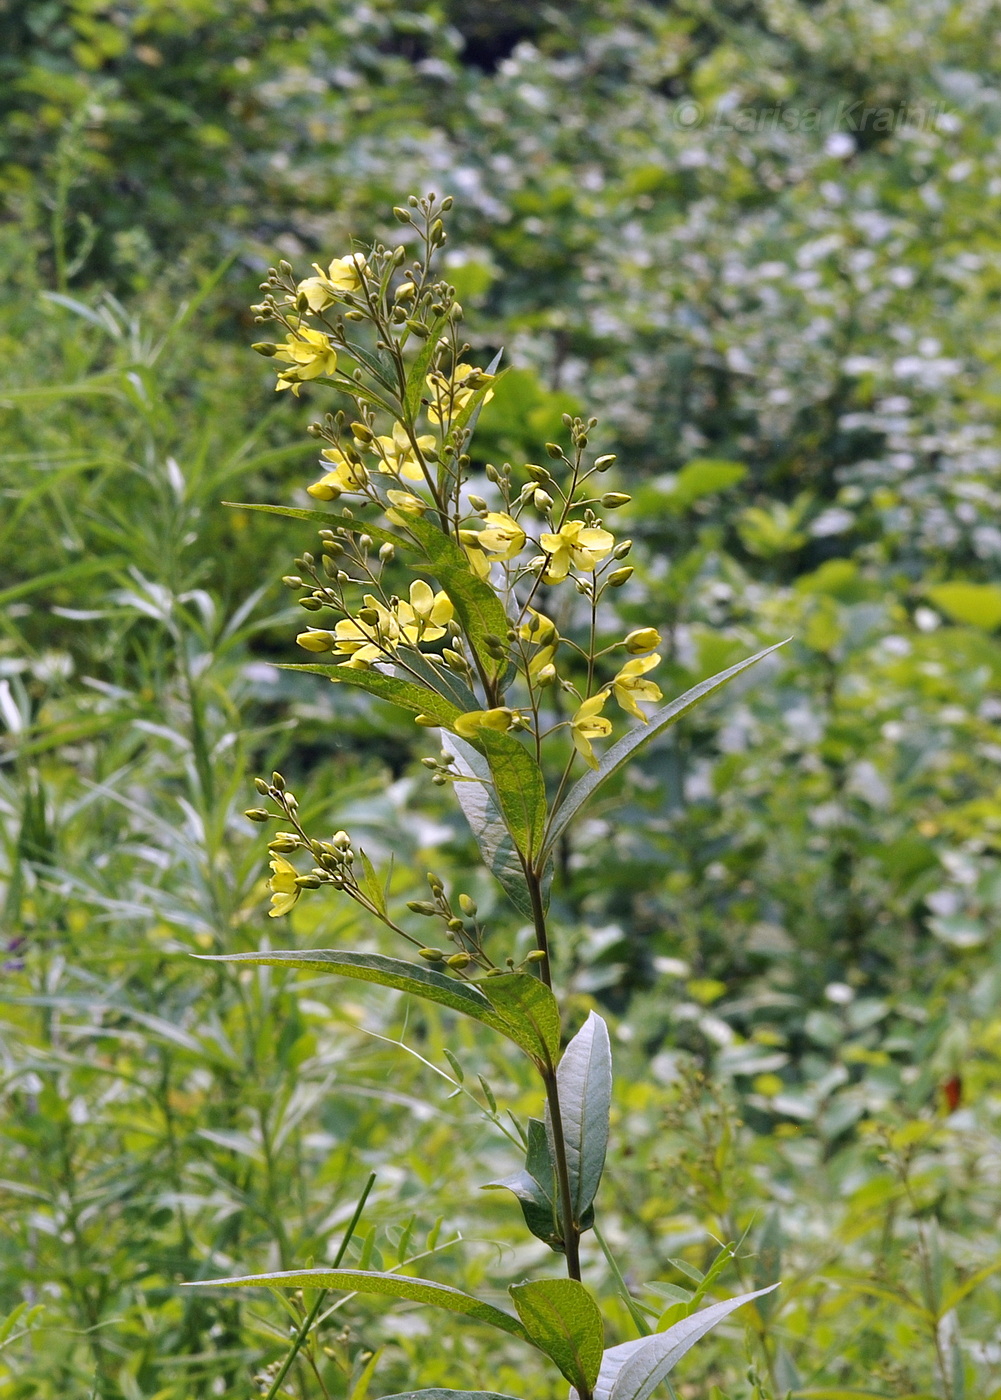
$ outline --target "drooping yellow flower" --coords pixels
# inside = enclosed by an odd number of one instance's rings
[[[395,612],[402,637],[414,648],[422,641],[435,641],[445,635],[447,623],[451,621],[454,613],[453,604],[444,591],[434,592],[427,583],[418,579],[411,584],[408,601],[400,601],[396,607]]]
[[[422,515],[428,508],[429,503],[411,493],[391,489],[385,492],[392,507],[386,510],[387,519],[394,524],[406,527],[408,516]]]
[[[639,707],[639,702],[654,703],[662,699],[662,690],[652,681],[643,679],[645,674],[660,664],[661,656],[655,653],[643,658],[637,658],[626,663],[612,680],[612,693],[617,703],[629,713],[647,724],[648,718]]]
[[[456,733],[465,738],[475,738],[480,729],[488,729],[503,733],[509,731],[517,712],[507,707],[498,707],[493,709],[472,711],[459,716],[455,719],[453,727]]]
[[[471,570],[476,577],[482,580],[489,580],[491,569],[491,561],[479,546],[475,541],[478,537],[475,531],[460,531],[460,538]]]
[[[495,560],[509,560],[519,553],[524,546],[526,539],[525,531],[517,521],[508,514],[501,512],[487,512],[484,517],[485,527],[477,535],[477,546]]]
[[[432,397],[428,410],[429,421],[437,424],[448,423],[466,407],[476,390],[491,382],[494,377],[466,363],[460,363],[454,366],[450,380],[439,371],[434,371],[425,378]],[[484,403],[489,402],[494,393],[490,389],[483,398]]]
[[[368,272],[364,257],[361,253],[352,253],[343,258],[334,258],[325,273],[319,264],[313,263],[316,276],[303,280],[298,286],[297,291],[300,296],[305,296],[310,310],[314,312],[322,312],[343,294],[357,291],[362,285],[363,276]]]
[[[329,471],[317,482],[306,488],[308,494],[319,500],[333,500],[344,491],[358,491],[367,483],[368,475],[366,468],[360,461],[353,461],[347,457],[338,449],[325,449],[321,454],[322,458],[333,465],[333,470]]]
[[[358,618],[343,618],[335,625],[333,651],[349,656],[349,661],[344,664],[354,668],[362,668],[374,661],[385,657],[387,650],[394,650],[401,637],[401,630],[397,617],[371,595],[365,595],[363,608]]]
[[[295,867],[281,856],[276,854],[270,861],[270,867],[273,873],[268,882],[268,888],[271,893],[271,906],[268,917],[279,917],[288,914],[299,898],[302,890],[296,883],[298,873]]]
[[[284,344],[277,348],[274,358],[287,362],[289,368],[279,370],[277,387],[278,391],[291,388],[298,397],[301,383],[325,375],[333,375],[337,365],[337,353],[328,336],[322,332],[308,327],[301,327],[287,336]]]
[[[608,737],[612,730],[612,722],[599,714],[610,693],[606,688],[584,702],[570,721],[571,733],[574,745],[578,752],[593,769],[597,769],[599,764],[591,745],[592,739]]]
[[[390,473],[408,480],[420,481],[425,478],[412,441],[403,425],[398,422],[393,425],[392,435],[385,435],[375,438],[371,450],[378,452],[380,457],[379,470]],[[427,434],[416,437],[417,447],[423,454],[435,447],[435,437]]]
[[[545,583],[557,583],[566,578],[571,566],[583,572],[592,572],[614,547],[614,535],[600,527],[587,527],[583,521],[569,521],[556,533],[543,533],[540,537],[540,545],[549,557],[542,576]]]

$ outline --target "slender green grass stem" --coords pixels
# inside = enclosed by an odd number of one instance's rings
[[[298,1331],[290,1349],[264,1400],[274,1400],[285,1378],[296,1359],[313,1326],[325,1298],[326,1289],[320,1288],[310,1310]],[[331,1268],[338,1268],[343,1259],[344,1255],[359,1221],[376,1178],[374,1171],[369,1177],[344,1235]]]

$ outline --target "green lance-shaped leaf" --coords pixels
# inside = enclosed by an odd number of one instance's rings
[[[523,972],[512,972],[501,976],[484,978],[476,984],[497,1012],[512,1027],[512,1035],[516,1034],[520,1044],[533,1043],[536,1048],[533,1057],[541,1064],[548,1067],[554,1065],[559,1054],[561,1023],[559,1008],[551,990],[534,974]]]
[[[735,1310],[779,1286],[773,1283],[769,1288],[747,1293],[714,1305],[681,1320],[665,1331],[644,1339],[639,1344],[625,1343],[630,1350],[623,1360],[611,1357],[620,1348],[613,1348],[605,1354],[595,1391],[595,1400],[647,1400],[677,1363],[698,1341]],[[610,1386],[606,1376],[614,1368],[618,1371]]]
[[[572,1278],[538,1280],[513,1286],[509,1290],[520,1318],[531,1340],[555,1362],[564,1376],[577,1388],[590,1390],[598,1375],[603,1353],[603,1324],[597,1305],[583,1284]]]
[[[517,846],[529,861],[534,862],[542,843],[547,815],[545,780],[540,766],[520,741],[512,734],[483,729],[478,732],[474,742],[486,756],[502,816]]]
[[[556,1200],[557,1195],[554,1170],[544,1123],[537,1119],[529,1119],[527,1126],[527,1148],[524,1168],[509,1176],[486,1185],[483,1189],[505,1189],[513,1193],[521,1205],[526,1225],[533,1235],[544,1242],[557,1252],[564,1252]]]
[[[326,528],[335,530],[343,529],[350,533],[369,535],[377,544],[390,543],[398,549],[412,553],[416,551],[416,546],[400,536],[366,521],[332,512],[256,503],[221,502],[226,506],[237,509],[267,513],[299,520],[312,521]]]
[[[519,913],[531,921],[533,912],[522,863],[494,792],[491,770],[486,757],[465,740],[451,733],[442,733],[442,747],[454,760],[454,769],[462,779],[454,785],[455,794],[481,852],[484,862],[499,882]]]
[[[327,972],[398,989],[448,1007],[469,1016],[505,1036],[535,1060],[539,1049],[536,1031],[498,1012],[477,985],[449,977],[426,966],[380,955],[321,949],[317,950],[276,950],[218,955],[196,955],[202,960],[297,968],[314,972]]]
[[[344,1270],[315,1268],[200,1281],[185,1286],[223,1286],[313,1287],[379,1294],[440,1307],[486,1323],[524,1340],[533,1340],[524,1325],[515,1317],[487,1302],[447,1285],[395,1274],[361,1270]]]
[[[408,371],[404,399],[404,407],[408,416],[412,419],[419,413],[422,399],[427,391],[426,378],[439,343],[440,332],[448,319],[447,312],[438,317],[428,329],[429,333]]]
[[[548,858],[571,822],[598,788],[625,767],[638,751],[707,697],[724,686],[733,678],[785,644],[784,640],[701,682],[652,715],[648,725],[636,728],[615,743],[604,755],[597,770],[590,770],[581,777],[570,791],[554,816],[547,833],[543,855]]]
[[[557,1083],[575,1221],[580,1225],[593,1201],[602,1175],[608,1139],[612,1083],[612,1062],[607,1028],[602,1018],[592,1011],[581,1029],[568,1045],[558,1066]],[[546,1123],[552,1152],[552,1124],[547,1106]]]
[[[492,656],[486,645],[486,637],[493,636],[503,640],[510,624],[502,603],[490,584],[473,574],[464,551],[450,538],[428,520],[415,516],[408,517],[406,528],[424,551],[427,563],[423,566],[415,562],[413,566],[431,573],[439,582],[451,601],[466,636],[476,652],[485,673],[495,679],[506,666],[506,661]]]
[[[335,664],[313,663],[280,663],[278,669],[311,673],[326,676],[330,681],[354,686],[416,714],[427,714],[444,725],[451,725],[462,711],[437,691],[428,689],[414,682],[389,675],[374,667],[364,670]]]

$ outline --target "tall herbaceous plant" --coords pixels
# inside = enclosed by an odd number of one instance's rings
[[[599,637],[603,596],[628,580],[630,540],[617,540],[604,517],[628,498],[601,485],[615,458],[588,454],[588,434],[596,421],[566,418],[566,443],[547,443],[548,465],[485,467],[490,500],[467,490],[470,437],[500,368],[471,364],[454,290],[434,272],[450,201],[429,196],[393,211],[410,232],[409,248],[359,247],[299,282],[286,262],[269,274],[257,317],[277,323],[284,338],[254,347],[275,360],[279,389],[298,395],[304,382],[333,390],[337,407],[309,430],[321,443],[321,478],[307,489],[327,510],[257,507],[320,525],[318,551],[301,555],[285,584],[298,592],[310,624],[295,640],[311,661],[297,666],[394,703],[403,718],[439,736],[441,752],[423,760],[435,785],[452,785],[488,868],[534,932],[534,949],[518,962],[494,942],[467,894],[454,899],[433,875],[428,899],[409,904],[434,932],[421,940],[395,922],[386,879],[343,830],[326,840],[306,828],[294,795],[279,774],[256,785],[272,805],[247,814],[281,827],[271,843],[271,917],[285,916],[303,895],[327,887],[354,901],[400,938],[405,958],[349,951],[273,951],[234,955],[227,961],[307,968],[401,989],[471,1018],[526,1056],[545,1091],[545,1118],[518,1125],[525,1165],[502,1183],[519,1199],[528,1230],[552,1250],[558,1272],[510,1287],[510,1310],[443,1284],[402,1274],[336,1267],[213,1281],[321,1289],[270,1388],[274,1395],[317,1318],[325,1289],[361,1291],[421,1302],[500,1329],[562,1373],[582,1400],[645,1400],[695,1342],[756,1292],[701,1306],[718,1270],[711,1270],[678,1322],[652,1334],[641,1310],[632,1310],[641,1337],[606,1349],[601,1313],[581,1274],[580,1237],[593,1226],[609,1131],[612,1067],[607,1026],[595,1012],[564,1047],[559,994],[552,984],[547,916],[554,851],[590,797],[637,756],[641,747],[766,652],[711,677],[666,706],[654,679],[660,635],[649,625],[607,645]],[[434,1397],[488,1396],[490,1392],[414,1391]]]

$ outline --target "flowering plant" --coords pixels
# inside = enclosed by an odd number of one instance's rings
[[[764,655],[754,656],[708,679],[649,716],[642,708],[664,698],[654,679],[660,635],[649,625],[603,641],[602,599],[629,580],[631,542],[607,528],[604,517],[630,498],[598,484],[616,458],[587,451],[596,420],[565,417],[567,443],[547,443],[548,464],[484,466],[481,495],[471,489],[470,441],[480,409],[492,396],[501,356],[482,369],[468,361],[454,289],[434,273],[450,202],[430,196],[393,211],[421,255],[412,260],[406,246],[358,248],[298,283],[286,262],[270,273],[257,314],[282,326],[286,340],[254,347],[278,362],[278,389],[299,394],[303,383],[332,388],[348,405],[313,423],[322,473],[308,493],[333,511],[253,506],[319,526],[319,549],[302,555],[285,581],[313,622],[295,640],[313,659],[293,666],[390,701],[441,738],[439,755],[423,759],[435,785],[452,785],[487,866],[534,931],[535,946],[519,964],[496,950],[470,896],[451,897],[438,877],[429,875],[430,899],[410,902],[409,911],[441,928],[440,946],[399,923],[372,862],[344,830],[326,840],[309,833],[282,775],[256,782],[273,807],[250,809],[250,819],[282,823],[271,845],[271,917],[286,916],[305,892],[329,886],[353,900],[413,948],[413,960],[349,951],[266,951],[228,956],[225,961],[318,969],[403,990],[471,1018],[512,1043],[537,1071],[546,1099],[545,1118],[519,1125],[525,1166],[497,1184],[518,1198],[527,1228],[565,1261],[566,1277],[539,1278],[510,1288],[514,1313],[445,1285],[396,1273],[333,1267],[214,1281],[230,1285],[254,1283],[374,1292],[434,1304],[512,1334],[550,1359],[584,1400],[644,1400],[699,1337],[757,1292],[698,1308],[720,1270],[710,1270],[677,1321],[653,1332],[642,1307],[626,1297],[640,1337],[606,1349],[601,1312],[581,1276],[580,1236],[592,1227],[608,1139],[613,1070],[607,1028],[595,1012],[563,1047],[561,1008],[551,981],[548,905],[554,851],[587,801],[655,736]],[[610,701],[626,714],[628,727],[604,753],[594,747],[613,736]],[[433,1391],[426,1400],[470,1400],[471,1392]],[[318,1301],[303,1324],[293,1355],[317,1317]]]

